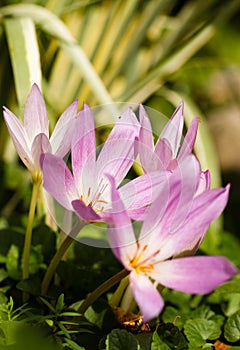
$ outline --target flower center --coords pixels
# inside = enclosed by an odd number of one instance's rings
[[[96,191],[93,195],[91,187],[88,188],[87,196],[86,197],[83,195],[80,196],[80,200],[84,202],[87,206],[91,206],[92,208],[97,214],[102,212],[103,210],[104,212],[105,207],[108,203],[107,201],[101,198],[108,185],[109,184],[102,184],[101,182],[103,181],[100,181],[100,183]]]
[[[147,256],[146,252],[148,245],[143,245],[145,246],[141,247],[139,242],[137,242],[138,249],[134,257],[130,260],[129,265],[137,272],[148,273],[154,270],[154,264],[152,261],[152,260],[160,251],[159,249],[152,254],[148,255]]]

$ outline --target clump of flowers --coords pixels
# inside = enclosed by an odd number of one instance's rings
[[[80,222],[84,224],[90,222],[107,222],[109,230],[109,244],[114,254],[124,267],[125,271],[115,282],[128,275],[129,284],[133,297],[138,305],[145,322],[159,315],[163,308],[164,302],[159,292],[163,286],[192,294],[205,294],[211,292],[220,284],[231,278],[237,271],[234,265],[223,256],[192,256],[200,245],[210,224],[222,213],[228,200],[229,186],[224,188],[210,189],[210,175],[208,171],[202,172],[199,162],[192,153],[198,128],[198,119],[195,117],[181,145],[184,120],[183,113],[183,103],[181,103],[167,124],[154,145],[151,125],[144,108],[140,106],[139,121],[131,108],[127,109],[116,123],[101,150],[97,153],[94,119],[91,109],[86,105],[78,113],[76,101],[62,114],[50,139],[46,107],[40,89],[34,84],[26,103],[23,126],[14,114],[4,107],[4,117],[18,154],[32,175],[33,183],[39,188],[42,184],[55,200],[68,211],[76,213]],[[58,263],[72,242],[68,235],[59,247],[48,268],[44,278],[42,292],[46,293]],[[35,193],[30,213],[23,256],[24,260],[24,268],[23,279],[28,278],[29,254],[34,213],[37,197]],[[139,156],[144,173],[124,185],[122,183],[137,157]],[[90,304],[102,293],[112,286],[111,278],[103,287],[90,294],[79,310],[83,313]],[[142,222],[139,234],[133,231],[132,219]],[[71,171],[62,158],[71,151]],[[124,304],[127,310],[131,301]]]

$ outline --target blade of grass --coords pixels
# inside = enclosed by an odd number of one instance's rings
[[[57,17],[44,8],[36,5],[29,4],[20,4],[16,5],[12,5],[0,8],[0,17],[8,16],[19,17],[29,17],[41,27],[41,29],[53,37],[58,39],[60,47],[66,52],[67,52],[76,66],[81,72],[93,91],[100,103],[108,104],[110,108],[115,110],[112,99],[103,83],[90,62],[85,53],[71,34],[63,22]]]
[[[20,109],[20,114],[23,114],[23,109],[27,96],[31,89],[32,84],[35,82],[41,87],[41,72],[39,50],[33,21],[29,18],[6,18],[4,22],[12,65],[17,96]]]

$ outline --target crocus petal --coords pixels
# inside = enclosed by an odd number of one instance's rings
[[[148,277],[142,274],[132,271],[129,276],[129,279],[133,294],[136,301],[140,309],[140,311],[143,316],[143,322],[147,322],[155,317],[157,317],[162,310],[164,305],[163,299]]]
[[[80,200],[74,200],[73,202],[72,200],[72,205],[77,214],[82,220],[91,221],[98,221],[101,219],[99,215],[95,212],[91,206],[86,206],[84,202]]]
[[[94,117],[90,108],[85,104],[83,109],[78,113],[77,119],[75,123],[75,132],[73,133],[72,150],[72,165],[74,177],[76,182],[79,189],[84,188],[90,188],[94,187],[94,183],[91,183],[91,180],[96,182],[96,177],[89,174],[95,174],[96,149],[95,132]]]
[[[178,107],[177,107],[169,121],[161,133],[159,139],[164,139],[164,138],[168,140],[171,146],[173,157],[176,157],[179,147],[182,135],[183,125],[184,121],[183,112],[184,105],[182,101]]]
[[[184,159],[174,171],[158,194],[158,198],[154,202],[149,209],[147,217],[143,223],[140,235],[141,240],[146,237],[143,242],[148,245],[149,249],[155,249],[155,242],[160,241],[160,250],[165,245],[169,238],[169,236],[173,236],[172,232],[177,232],[178,229],[183,223],[190,211],[193,204],[193,198],[197,188],[200,174],[200,168],[197,160],[192,154]]]
[[[154,148],[154,146],[152,130],[150,121],[144,108],[141,104],[139,110],[139,118],[141,127],[140,129],[138,141],[136,143],[139,154],[141,164],[145,172],[156,170],[153,166],[154,163],[151,160],[153,154]]]
[[[131,221],[126,212],[123,202],[117,189],[116,188],[115,182],[112,176],[106,175],[111,185],[112,208],[110,212],[112,222],[109,229],[109,239],[110,245],[116,257],[122,262],[124,266],[128,268],[129,267],[125,264],[132,259],[137,250],[136,238],[135,237],[132,226]]]
[[[46,154],[41,157],[41,161],[43,176],[43,187],[64,207],[69,210],[73,210],[71,202],[79,197],[75,186],[73,177],[70,171],[63,160],[61,158],[51,154]]]
[[[196,190],[195,196],[196,196],[204,192],[209,190],[210,188],[210,173],[208,170],[204,172],[201,172],[200,179],[197,191]]]
[[[69,152],[71,146],[72,138],[73,131],[75,127],[75,122],[77,113],[78,105],[78,101],[74,101],[63,113],[58,120],[56,125],[50,138],[50,142],[52,147],[52,153],[57,155],[62,158]]]
[[[42,133],[46,134],[47,137],[49,137],[49,133],[48,124],[49,124],[45,102],[41,92],[37,84],[33,84],[31,91],[27,99],[24,111],[24,127],[31,143],[36,135]]]
[[[158,164],[156,168],[156,170],[159,169],[159,170],[163,169],[167,169],[169,164],[171,161],[173,156],[171,148],[171,146],[168,141],[167,139],[159,139],[155,147],[154,153],[157,157],[159,160],[158,159]]]
[[[138,177],[119,188],[119,192],[127,212],[127,213],[132,219],[139,220],[144,218],[149,208],[149,205],[155,201],[159,194],[162,188],[162,186],[166,186],[165,182],[168,181],[168,177],[170,176],[170,173],[166,171],[156,171]]]
[[[187,132],[180,150],[178,157],[179,161],[181,161],[181,160],[192,152],[196,139],[198,127],[198,117],[195,117],[191,123],[191,124]]]
[[[189,257],[176,259],[165,261],[155,265],[154,273],[151,273],[151,277],[164,286],[184,292],[194,294],[206,294],[211,292],[219,285],[231,278],[237,273],[237,268],[224,257],[216,256],[199,256],[195,257]]]
[[[98,157],[97,162],[97,173],[99,178],[101,178],[103,173],[107,173],[113,176],[115,179],[116,186],[118,186],[121,182],[127,173],[133,163],[135,159],[135,138],[138,137],[139,131],[140,126],[135,115],[129,107],[123,114],[115,125],[107,139]]]
[[[51,153],[51,146],[48,138],[45,134],[41,133],[34,138],[31,149],[31,152],[33,159],[35,167],[35,171],[41,170],[40,163],[40,157],[42,153]]]
[[[202,240],[211,222],[215,220],[222,212],[227,204],[229,192],[229,185],[225,188],[219,188],[211,190],[200,195],[193,200],[191,211],[182,223],[182,226],[178,228],[177,232],[175,233],[168,234],[163,244],[158,248],[162,248],[158,258],[165,259],[177,254],[193,243],[195,244],[197,240]]]
[[[5,107],[4,107],[3,111],[3,115],[8,129],[15,147],[19,156],[30,172],[34,172],[34,168],[33,161],[30,149],[31,145],[27,135],[24,128],[17,117],[9,110]]]

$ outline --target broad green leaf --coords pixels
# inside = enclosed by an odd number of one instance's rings
[[[229,317],[224,327],[224,335],[227,340],[231,342],[235,342],[239,340],[240,338],[240,310],[236,312],[236,313]]]
[[[188,344],[184,336],[176,326],[175,326],[171,323],[167,323],[165,324],[160,324],[157,330],[158,335],[162,341],[166,343],[170,348],[170,349],[187,350],[188,348]]]
[[[130,333],[125,330],[118,329],[114,329],[107,337],[106,344],[106,350],[127,350],[125,349],[134,350],[139,350],[139,347],[137,342],[133,334]]]
[[[184,333],[189,341],[192,345],[197,347],[199,346],[203,346],[206,342],[206,340],[210,340],[217,339],[221,334],[221,329],[218,324],[211,320],[203,319],[193,319],[195,320],[190,320],[185,324],[184,329]]]
[[[153,335],[151,347],[151,350],[170,350],[170,347],[165,343],[161,340],[157,333],[158,332],[154,332]]]
[[[0,282],[1,282],[8,277],[8,274],[6,270],[2,268],[0,270]]]
[[[13,70],[15,83],[19,106],[22,113],[27,96],[31,89],[32,84],[35,82],[41,87],[41,76],[40,59],[38,46],[34,23],[30,17],[23,17],[19,18],[6,18],[4,21],[9,49]]]

